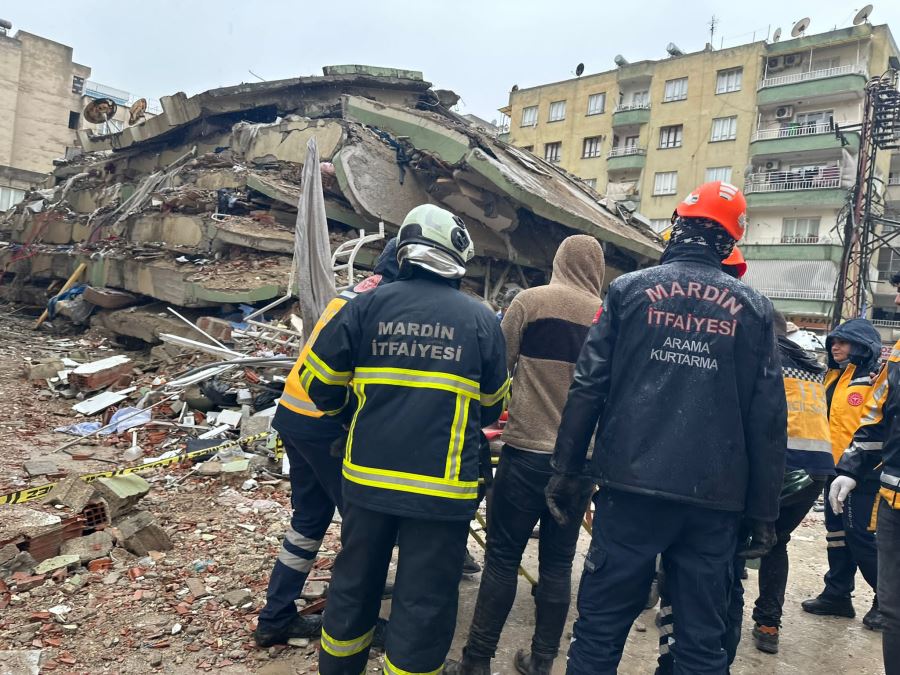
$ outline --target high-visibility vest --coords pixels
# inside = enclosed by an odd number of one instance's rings
[[[827,372],[825,378],[825,386],[826,390],[834,386],[829,414],[832,449],[832,453],[835,463],[839,461],[843,453],[849,445],[864,413],[864,404],[872,387],[868,372],[857,374],[855,364],[850,363],[844,370],[832,369]]]

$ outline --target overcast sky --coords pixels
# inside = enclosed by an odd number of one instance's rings
[[[207,89],[258,80],[250,71],[267,80],[320,73],[323,65],[355,63],[421,70],[436,87],[452,89],[462,96],[461,109],[491,120],[497,117],[496,109],[507,103],[512,84],[525,87],[572,77],[576,64],[583,61],[586,74],[612,69],[614,56],[621,52],[629,61],[665,57],[665,45],[672,40],[685,52],[700,50],[709,39],[709,18],[718,17],[714,45],[732,46],[762,38],[780,26],[787,37],[794,22],[806,15],[813,19],[807,35],[847,26],[864,2],[758,0],[721,2],[646,0],[615,3],[585,0],[325,0],[321,1],[253,0],[163,0],[137,1],[5,0],[0,6],[0,16],[20,29],[73,46],[75,60],[92,68],[92,80],[153,99],[180,90],[192,95]],[[900,1],[876,1],[871,23],[892,25],[896,39],[900,39]]]

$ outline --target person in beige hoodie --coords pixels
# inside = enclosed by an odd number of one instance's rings
[[[587,235],[575,235],[563,240],[555,256],[550,284],[521,291],[513,300],[503,318],[501,327],[507,344],[507,367],[514,373],[508,420],[503,437],[505,442],[491,496],[486,560],[477,602],[462,661],[449,663],[446,672],[452,675],[488,675],[501,632],[516,596],[518,566],[534,526],[540,521],[539,554],[539,582],[535,590],[536,623],[530,652],[520,648],[515,657],[515,668],[524,675],[548,675],[558,651],[571,596],[571,569],[583,513],[594,484],[585,477],[582,494],[572,509],[581,511],[561,527],[548,512],[543,491],[552,473],[550,462],[563,409],[574,374],[575,364],[591,323],[599,316],[605,268],[603,251],[598,241]]]

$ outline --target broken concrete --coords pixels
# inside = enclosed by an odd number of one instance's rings
[[[86,536],[74,539],[64,542],[61,548],[62,555],[78,555],[81,562],[87,562],[95,559],[104,557],[109,553],[113,546],[113,539],[111,535],[105,531],[101,530]]]
[[[132,368],[132,360],[122,354],[78,366],[69,375],[69,382],[75,389],[85,392],[92,392],[97,391],[117,382],[124,376],[130,375]]]
[[[43,501],[47,504],[60,504],[66,506],[75,513],[81,512],[94,496],[95,490],[93,485],[83,480],[77,475],[70,475],[58,483]]]
[[[59,527],[62,521],[60,517],[18,504],[2,506],[2,518],[0,518],[0,545],[21,538],[33,538],[51,532]]]
[[[100,478],[93,482],[97,494],[107,501],[109,517],[114,520],[123,514],[133,509],[136,504],[150,491],[150,484],[137,474],[128,474],[130,475]]]
[[[142,556],[148,555],[152,551],[164,551],[173,549],[171,540],[166,532],[154,522],[152,515],[145,511],[137,511],[116,522],[113,529],[113,533],[118,543],[135,555]]]
[[[35,567],[35,573],[38,575],[51,573],[57,570],[66,568],[77,565],[80,561],[79,555],[75,554],[66,554],[57,556],[44,560]]]
[[[50,475],[56,475],[59,471],[59,467],[53,459],[39,458],[25,461],[23,467],[26,473],[31,477]]]

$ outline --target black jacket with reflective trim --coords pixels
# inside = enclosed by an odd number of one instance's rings
[[[785,392],[773,328],[771,303],[757,292],[721,271],[720,261],[710,249],[697,245],[678,245],[668,250],[660,266],[623,275],[611,284],[599,322],[592,326],[579,358],[557,438],[553,464],[559,473],[579,473],[592,435],[597,429],[591,466],[594,477],[601,485],[721,510],[744,511],[749,518],[775,521],[784,470],[787,426]]]
[[[509,387],[503,337],[495,315],[482,304],[459,291],[453,284],[418,269],[409,277],[354,298],[322,331],[301,370],[301,382],[318,409],[336,415],[348,404],[350,387],[359,401],[350,428],[343,464],[344,499],[376,511],[417,518],[469,520],[477,504],[480,430],[500,417]]]
[[[851,476],[862,484],[869,475],[880,467],[880,493],[894,509],[900,508],[900,342],[897,342],[885,366],[878,375],[864,405],[859,427],[854,435],[850,445],[843,454],[837,466],[837,473]],[[867,485],[859,485],[857,489],[866,489]]]

